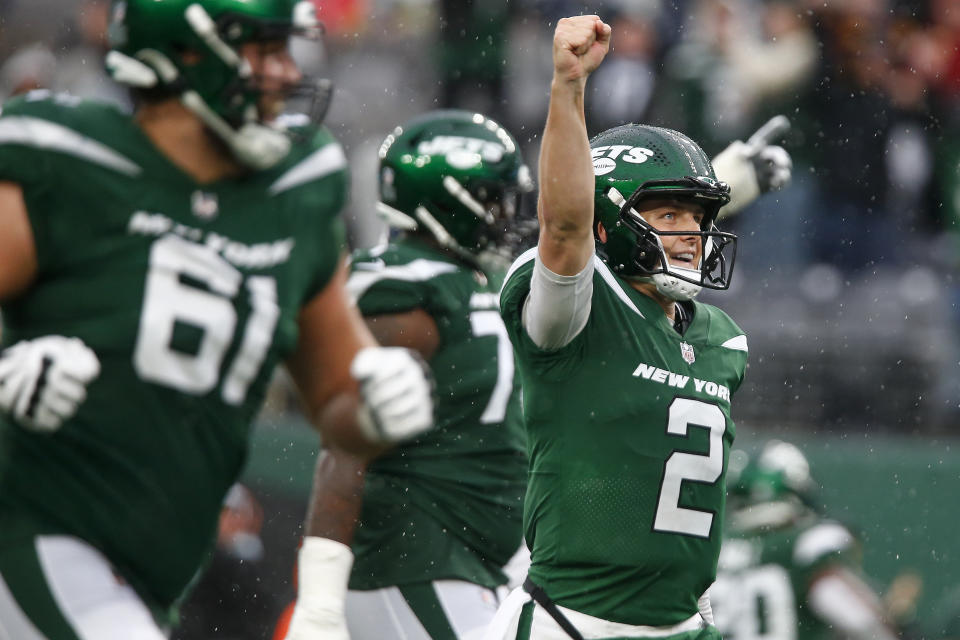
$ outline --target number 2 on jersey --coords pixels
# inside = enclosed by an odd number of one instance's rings
[[[233,302],[244,281],[243,274],[209,248],[169,234],[157,240],[151,247],[150,263],[133,362],[137,374],[144,380],[198,395],[210,392],[217,384],[224,357],[234,338],[238,317]],[[279,316],[276,283],[273,277],[254,276],[245,279],[252,310],[246,324],[241,345],[224,379],[220,395],[230,405],[241,404],[268,351]],[[190,354],[171,349],[171,342],[177,322],[200,329],[203,335],[195,352]],[[195,281],[202,286],[191,286],[181,278]]]
[[[726,429],[726,419],[722,411],[717,405],[693,399],[679,397],[674,399],[669,408],[667,430],[668,434],[687,437],[690,425],[709,429],[709,452],[705,455],[674,451],[667,459],[661,484],[656,514],[653,527],[655,531],[671,532],[701,537],[709,537],[714,517],[713,513],[679,506],[682,484],[685,480],[709,484],[717,482],[723,472],[723,436]]]

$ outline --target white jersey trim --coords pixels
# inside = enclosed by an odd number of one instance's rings
[[[0,575],[0,640],[46,640],[45,636],[40,632],[20,607],[3,578]]]
[[[641,317],[645,317],[636,306],[619,284],[616,278],[603,261],[595,254],[593,255],[594,264],[594,268],[613,291],[632,311]],[[504,280],[504,287],[516,270],[525,264],[535,259],[538,254],[538,247],[533,247],[520,255],[510,267]]]
[[[741,334],[722,343],[721,346],[733,350],[748,352],[747,337]]]
[[[853,538],[849,531],[841,525],[836,523],[823,523],[803,532],[797,539],[794,550],[793,557],[795,563],[804,566],[809,564],[826,554],[841,551],[853,543]]]
[[[594,266],[596,270],[621,301],[625,304],[635,313],[642,318],[645,317],[629,297],[618,282],[614,275],[598,256],[594,255]]]
[[[139,175],[142,171],[140,166],[102,143],[62,125],[38,118],[26,116],[11,116],[0,120],[0,143],[19,144],[66,153],[131,176]]]
[[[347,281],[347,291],[355,302],[359,300],[370,287],[382,280],[397,280],[409,282],[427,281],[439,275],[454,272],[459,269],[456,265],[449,263],[424,259],[416,259],[404,265],[387,266],[381,258],[375,261],[357,262],[352,264],[353,271]]]
[[[303,184],[323,177],[346,167],[347,161],[343,149],[339,144],[331,143],[314,152],[280,176],[269,188],[270,195],[275,195]]]
[[[535,259],[538,253],[538,247],[536,246],[523,252],[513,263],[508,270],[503,282],[501,289],[501,294],[506,285],[515,272],[523,265]]]

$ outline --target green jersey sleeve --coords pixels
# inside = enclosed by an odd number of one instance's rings
[[[24,97],[18,97],[7,102],[0,111],[0,180],[16,182],[26,189],[38,187],[48,170],[45,155],[40,147],[32,142],[37,137],[37,128],[33,121],[39,118],[35,103],[28,103]]]
[[[332,278],[347,247],[345,225],[341,215],[349,200],[349,174],[343,149],[328,130],[320,128],[312,136],[310,142],[294,153],[290,162],[297,165],[295,169],[286,173],[271,189],[288,188],[293,196],[299,199],[297,207],[302,226],[312,230],[311,241],[319,260],[313,281],[307,292],[307,299],[320,292]],[[307,182],[300,188],[286,186],[299,180]]]
[[[577,368],[583,357],[587,333],[586,327],[570,343],[559,349],[547,350],[541,348],[533,342],[523,325],[522,315],[525,302],[529,294],[537,248],[535,246],[518,257],[506,275],[500,297],[500,310],[507,332],[519,359],[535,374],[547,380],[564,378]]]
[[[37,90],[12,99],[5,103],[0,111],[0,180],[15,182],[20,186],[31,225],[40,269],[44,271],[59,260],[63,242],[77,242],[77,236],[66,237],[61,225],[54,223],[60,207],[56,205],[66,179],[90,171],[101,171],[114,175],[135,176],[142,170],[136,163],[101,141],[104,132],[109,132],[121,114],[115,107],[99,103],[83,101],[66,94],[54,94],[45,90]]]
[[[457,268],[453,263],[418,256],[412,257],[399,248],[391,246],[386,252],[361,251],[354,254],[351,261],[351,274],[348,283],[348,290],[357,303],[362,314],[366,316],[394,313],[401,313],[415,309],[423,309],[435,318],[454,311],[465,304],[446,287],[441,286],[435,278],[442,275],[456,272]]]

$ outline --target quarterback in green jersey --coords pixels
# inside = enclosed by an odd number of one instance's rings
[[[728,288],[737,238],[714,227],[720,209],[730,201],[730,186],[718,180],[708,156],[693,141],[676,131],[640,125],[623,125],[588,139],[583,113],[586,78],[606,55],[612,30],[596,16],[579,16],[558,21],[553,46],[554,73],[540,159],[539,243],[513,263],[501,290],[500,309],[516,353],[530,463],[523,524],[533,560],[526,583],[507,598],[487,634],[488,639],[718,638],[706,593],[715,576],[724,510],[726,465],[734,431],[730,403],[743,378],[747,357],[747,340],[737,325],[720,309],[693,301],[701,288]]]
[[[353,255],[347,288],[380,344],[413,347],[428,361],[436,381],[435,429],[364,466],[341,462],[344,479],[354,481],[357,507],[362,489],[362,511],[347,516],[347,526],[358,520],[353,547],[355,559],[344,609],[352,640],[403,638],[411,640],[454,640],[477,637],[493,619],[498,605],[497,589],[508,582],[502,569],[521,546],[521,517],[527,467],[512,349],[498,310],[498,289],[517,230],[517,210],[520,194],[533,188],[515,139],[496,122],[472,111],[446,110],[426,113],[394,129],[380,147],[380,211],[401,234],[390,243]],[[310,594],[301,587],[288,638],[309,639]],[[338,515],[328,510],[312,517],[306,534],[318,535],[337,524]]]
[[[815,486],[806,457],[795,445],[774,439],[766,444],[757,457],[743,464],[744,452],[733,452],[731,468],[728,515],[716,581],[709,591],[717,625],[726,640],[892,640],[898,636],[885,619],[881,601],[861,574],[859,541],[847,527],[810,507]]]
[[[113,3],[108,67],[118,81],[134,86],[138,107],[132,116],[104,105],[38,91],[4,105],[0,120],[0,294],[4,322],[0,373],[0,636],[19,640],[162,639],[175,605],[211,550],[223,496],[239,474],[246,458],[250,428],[276,363],[286,362],[326,443],[361,457],[375,454],[388,443],[419,434],[432,424],[429,378],[410,350],[379,348],[348,299],[340,212],[346,201],[347,179],[344,151],[315,118],[279,118],[294,93],[323,98],[322,86],[304,80],[286,45],[291,35],[317,36],[320,30],[311,3],[286,0],[126,0]],[[333,601],[343,597],[351,553],[344,542],[328,538],[307,549]],[[335,626],[327,637],[346,637]]]

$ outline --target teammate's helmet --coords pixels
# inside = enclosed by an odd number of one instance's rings
[[[394,129],[380,147],[380,200],[378,211],[394,226],[407,229],[423,228],[433,234],[441,245],[468,256],[476,257],[486,252],[502,252],[506,238],[514,232],[514,222],[521,194],[532,190],[533,184],[515,139],[498,123],[478,113],[462,110],[440,110],[424,114]]]
[[[808,504],[817,486],[811,475],[809,463],[800,449],[793,444],[778,440],[770,440],[763,448],[758,456],[741,465],[739,470],[731,467],[730,495],[743,498],[746,502],[753,503],[767,502],[791,497],[795,497]]]
[[[676,300],[689,300],[702,288],[726,289],[729,285],[736,253],[736,235],[718,231],[714,223],[719,209],[730,200],[729,186],[717,180],[709,158],[697,144],[682,134],[672,130],[642,125],[628,124],[605,131],[590,140],[595,177],[595,222],[602,223],[607,235],[606,243],[597,241],[597,253],[615,273],[627,278],[652,280],[664,295]],[[645,221],[637,211],[645,199],[675,199],[700,205],[705,211],[700,233],[658,231]],[[659,238],[666,235],[699,235],[703,244],[700,269],[685,269],[671,266]]]
[[[249,42],[280,40],[295,34],[318,40],[322,31],[312,2],[289,0],[113,0],[109,32],[110,50],[106,59],[107,69],[116,81],[138,88],[179,96],[185,105],[197,114],[213,132],[225,140],[240,161],[255,168],[267,168],[282,159],[290,149],[289,137],[279,124],[265,122],[257,106],[261,95],[249,63],[238,54],[240,46]],[[305,80],[291,91],[310,100],[310,118],[319,123],[329,102],[330,85],[327,80]]]
[[[731,529],[747,531],[763,528],[777,528],[817,511],[814,502],[817,486],[811,475],[808,461],[799,448],[792,444],[778,440],[770,440],[758,455],[752,458],[740,450],[731,452],[727,481]]]

